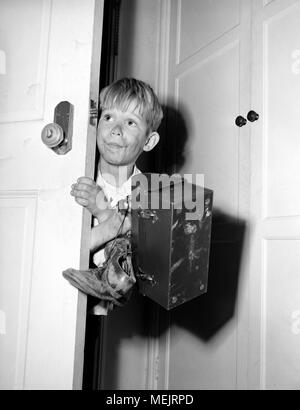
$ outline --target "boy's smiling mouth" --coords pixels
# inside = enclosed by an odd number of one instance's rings
[[[120,148],[124,148],[124,146],[116,143],[113,143],[109,142],[111,143],[106,143],[106,145],[110,148],[115,149]]]

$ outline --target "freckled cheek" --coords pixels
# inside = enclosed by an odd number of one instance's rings
[[[102,142],[103,144],[103,141],[108,139],[109,132],[106,128],[102,127],[101,130],[98,130],[97,137],[97,142],[98,144]]]
[[[102,140],[102,135],[98,133],[97,132],[97,137],[96,138],[98,147],[101,142]]]
[[[131,152],[134,156],[139,155],[140,155],[143,150],[143,146],[142,145],[137,143],[138,144],[136,144],[132,146],[131,145],[131,150],[130,150]]]
[[[97,138],[97,146],[100,153],[103,153],[105,150],[105,144],[103,139],[103,135],[99,135],[98,133]]]

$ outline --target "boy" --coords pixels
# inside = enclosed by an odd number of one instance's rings
[[[132,272],[131,262],[127,257],[127,243],[116,238],[129,232],[131,223],[129,214],[118,212],[117,206],[120,201],[129,197],[131,193],[131,176],[140,172],[136,167],[135,163],[142,152],[152,150],[159,141],[159,135],[157,129],[163,117],[162,109],[155,94],[149,85],[141,81],[131,78],[125,78],[117,81],[102,90],[100,94],[100,101],[101,115],[98,126],[97,139],[97,144],[100,154],[97,181],[84,177],[79,178],[76,184],[73,184],[71,193],[77,203],[87,208],[95,218],[98,223],[91,230],[91,251],[96,252],[93,259],[98,268],[84,272],[71,269],[64,272],[64,276],[75,286],[87,293],[105,300],[109,300],[118,305],[117,300],[126,293],[127,289],[135,282]],[[125,257],[130,272],[126,281],[118,270],[119,266],[115,265],[115,269],[110,269],[109,261],[114,259],[114,253]],[[103,247],[110,242],[104,251]]]

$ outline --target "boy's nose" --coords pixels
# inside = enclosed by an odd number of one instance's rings
[[[113,131],[111,131],[113,135],[118,135],[116,136],[121,135],[122,135],[122,129],[120,125],[116,125],[112,130]]]

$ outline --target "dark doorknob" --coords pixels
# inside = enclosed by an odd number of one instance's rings
[[[250,110],[247,116],[247,118],[250,122],[254,122],[258,120],[259,118],[259,113],[258,115],[255,111],[251,110],[251,112]]]
[[[235,123],[238,127],[242,127],[242,126],[246,125],[247,121],[244,117],[240,116],[238,116],[235,121]]]

